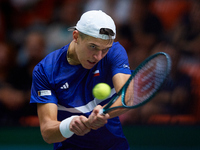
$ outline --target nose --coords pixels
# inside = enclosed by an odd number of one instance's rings
[[[93,56],[95,59],[99,61],[100,60],[103,58],[102,51],[97,51]]]

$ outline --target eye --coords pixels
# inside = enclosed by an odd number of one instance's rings
[[[96,46],[94,45],[90,45],[90,48],[95,49],[96,49]]]
[[[104,53],[108,52],[109,48],[105,48],[107,49],[103,49],[102,52],[103,53]]]

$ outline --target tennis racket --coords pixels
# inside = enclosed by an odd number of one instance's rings
[[[102,115],[114,110],[122,108],[132,109],[143,105],[153,98],[155,95],[159,90],[170,72],[171,68],[171,60],[168,54],[163,52],[159,52],[151,56],[146,59],[136,68],[127,81],[117,94],[115,94],[107,105],[102,109],[98,112]],[[113,107],[112,106],[114,103],[121,95],[121,101],[122,105]]]

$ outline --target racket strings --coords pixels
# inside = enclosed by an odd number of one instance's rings
[[[165,56],[161,55],[160,55],[153,59],[152,59],[148,62],[137,72],[135,76],[132,80],[127,88],[125,95],[125,105],[128,106],[134,106],[139,105],[148,99],[159,89],[165,78],[167,73],[166,73],[168,69],[167,60]]]

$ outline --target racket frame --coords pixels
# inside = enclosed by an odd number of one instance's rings
[[[120,90],[118,93],[116,93],[108,103],[101,111],[100,114],[105,114],[109,112],[110,111],[120,108],[126,108],[131,109],[136,108],[142,105],[143,105],[153,98],[159,90],[163,84],[170,72],[171,68],[171,61],[170,57],[167,53],[163,52],[159,52],[149,57],[142,62],[133,72],[122,88]],[[146,65],[149,61],[158,56],[160,55],[164,55],[166,57],[167,63],[167,67],[164,78],[162,82],[154,93],[148,98],[142,102],[136,105],[132,106],[127,106],[125,103],[125,93],[129,85],[132,80],[142,67]],[[109,108],[121,95],[121,98],[122,106],[118,106],[110,108]]]

